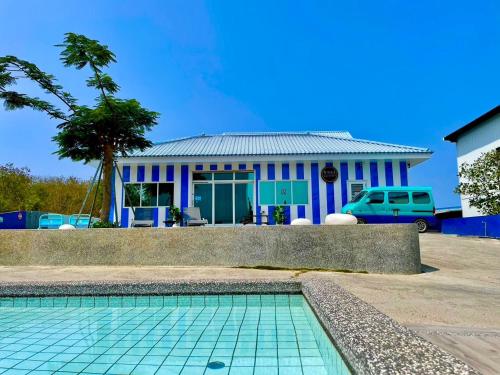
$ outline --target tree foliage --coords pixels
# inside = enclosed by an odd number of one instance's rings
[[[493,215],[500,214],[500,151],[494,150],[483,154],[472,163],[465,163],[460,166],[458,175],[461,181],[455,190],[456,193],[460,193],[468,199],[471,207],[475,207],[485,215]]]
[[[121,99],[114,96],[121,87],[103,70],[116,61],[116,57],[107,46],[80,34],[66,33],[63,43],[56,46],[62,48],[60,58],[64,66],[79,69],[89,68],[91,75],[86,81],[86,86],[99,91],[93,106],[81,105],[73,95],[63,89],[54,76],[44,72],[33,63],[9,55],[0,58],[0,97],[6,110],[14,110],[27,107],[46,113],[49,117],[59,121],[58,128],[59,132],[53,139],[58,145],[57,154],[62,158],[66,158],[87,163],[93,160],[103,160],[103,190],[101,220],[108,221],[111,193],[111,176],[114,157],[118,155],[125,155],[133,149],[143,150],[153,144],[144,135],[157,123],[158,113],[145,109],[136,99]],[[27,79],[37,84],[48,97],[58,102],[58,106],[47,100],[9,89],[21,79]]]
[[[30,209],[37,204],[36,200],[32,195],[32,180],[29,169],[25,168],[17,168],[10,164],[0,165],[0,212],[22,210]]]
[[[65,214],[74,214],[79,212],[90,182],[72,177],[48,177],[42,178],[33,176],[27,167],[17,168],[11,164],[0,165],[0,212],[5,212],[21,210],[29,210],[44,211]],[[98,194],[96,203],[93,214],[94,216],[98,214],[102,195]],[[84,208],[84,213],[89,213],[91,204],[91,200],[89,200]],[[90,196],[93,197],[95,192],[95,186]]]

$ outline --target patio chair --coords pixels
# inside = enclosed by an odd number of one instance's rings
[[[90,215],[86,214],[82,214],[78,219],[78,214],[74,214],[69,217],[69,224],[74,226],[76,228],[81,229],[85,229],[89,227]]]
[[[49,214],[44,214],[40,216],[38,229],[58,229],[59,227],[60,226],[64,224],[64,216],[60,214],[47,213]]]
[[[153,214],[153,209],[151,208],[135,208],[135,215],[134,219],[131,224],[131,227],[153,227],[154,223]]]
[[[208,220],[201,218],[200,208],[198,207],[185,207],[183,210],[183,219],[186,226],[203,226],[207,224],[208,224]]]

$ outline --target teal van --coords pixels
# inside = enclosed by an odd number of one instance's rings
[[[342,213],[352,214],[358,218],[358,223],[416,223],[420,233],[426,232],[429,228],[437,226],[437,220],[434,215],[435,211],[432,188],[428,187],[414,187],[402,186],[400,187],[374,187],[363,190],[353,198],[353,200],[342,208]]]

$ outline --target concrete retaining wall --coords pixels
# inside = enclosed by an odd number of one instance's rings
[[[175,228],[99,229],[66,231],[50,230],[0,230],[0,265],[9,266],[56,265],[153,265],[176,266],[266,266],[270,267],[348,270],[375,273],[398,273],[411,274],[420,272],[420,252],[418,235],[415,224],[405,225],[307,226],[277,226],[222,228]]]

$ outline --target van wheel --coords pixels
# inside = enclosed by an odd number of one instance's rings
[[[427,232],[429,226],[426,220],[422,219],[418,219],[413,222],[417,225],[418,231],[419,233],[423,233]]]
[[[367,224],[366,220],[361,218],[357,218],[357,224]]]

